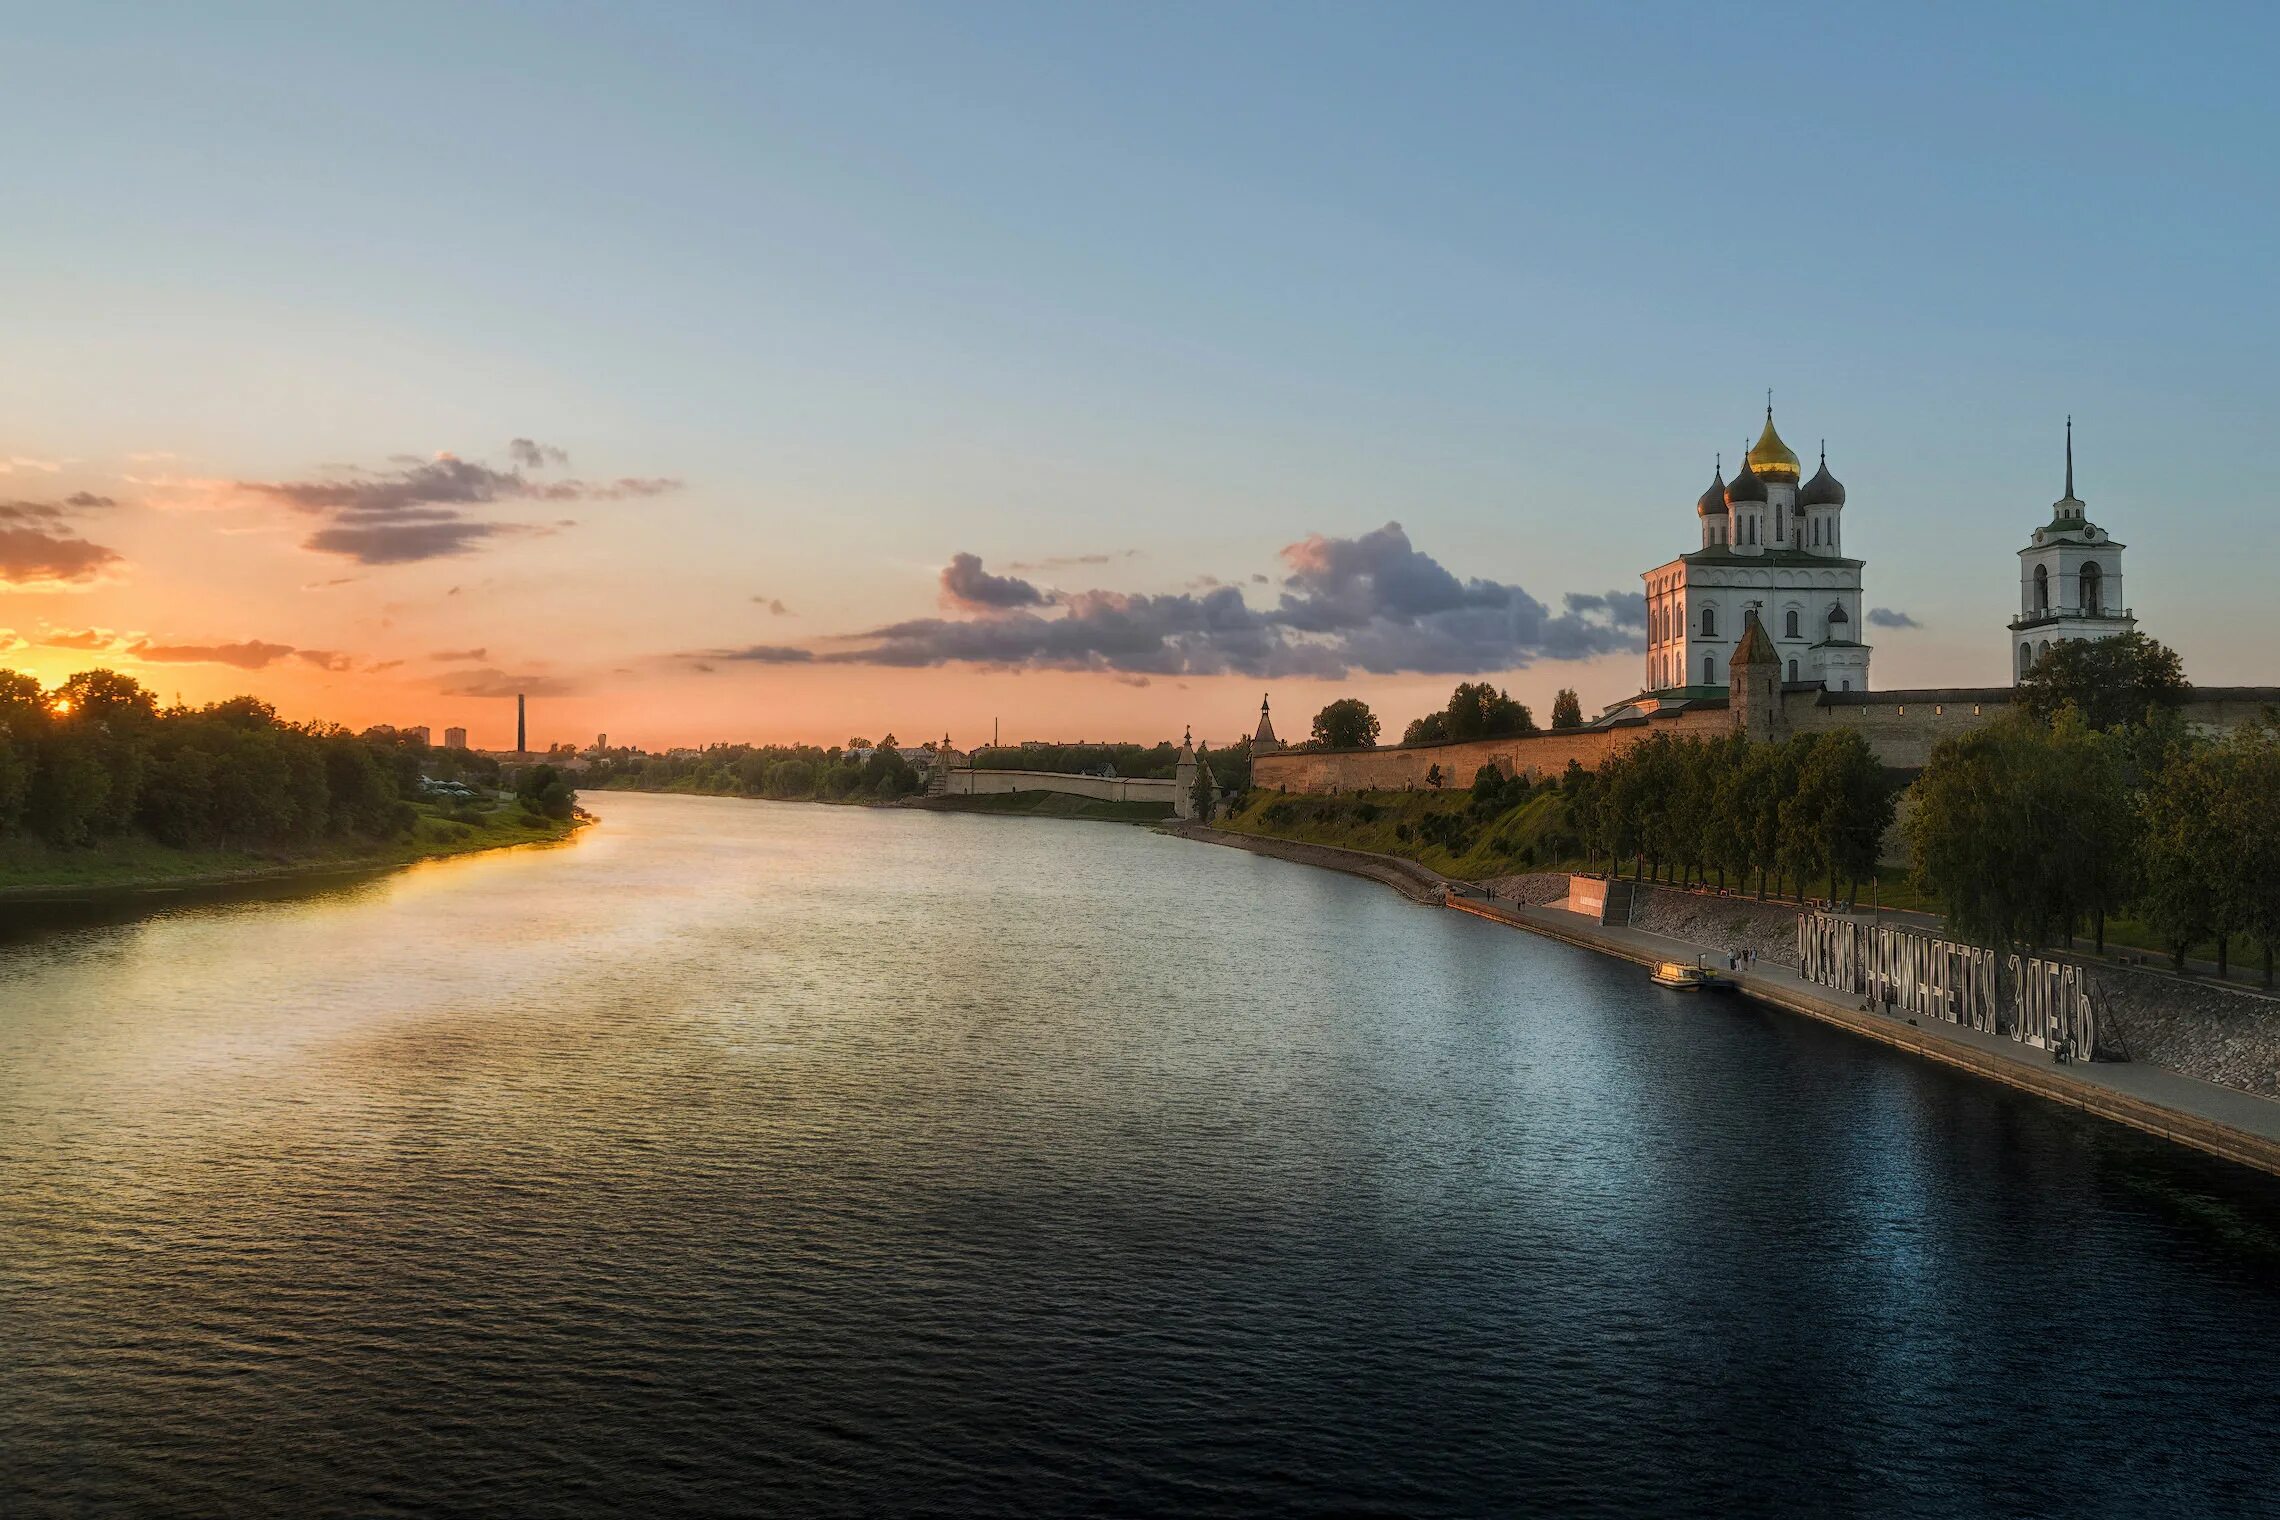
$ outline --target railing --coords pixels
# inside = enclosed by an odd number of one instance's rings
[[[2040,609],[2032,613],[2024,614],[2010,625],[2015,629],[2022,630],[2051,624],[2064,620],[2122,622],[2134,619],[2134,610],[2127,608],[2117,610],[2102,608],[2059,607]]]

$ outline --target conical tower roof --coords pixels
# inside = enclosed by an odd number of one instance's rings
[[[1779,654],[1763,627],[1756,610],[1752,608],[1745,612],[1743,633],[1730,660],[1730,670],[1761,665],[1779,665]]]
[[[1254,736],[1254,744],[1267,744],[1278,743],[1271,721],[1268,698],[1263,694],[1258,724]]]

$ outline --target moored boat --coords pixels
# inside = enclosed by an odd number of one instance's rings
[[[1732,978],[1715,972],[1703,965],[1664,960],[1651,971],[1651,980],[1660,986],[1677,990],[1730,992],[1736,989],[1737,984]]]

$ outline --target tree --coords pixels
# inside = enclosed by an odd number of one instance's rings
[[[2130,806],[2120,745],[2066,713],[2053,728],[2014,712],[1938,744],[1911,794],[1914,807],[1905,826],[1922,886],[1943,901],[1951,926],[1986,945],[2042,945],[2071,930],[2084,913],[2100,916],[2120,903],[2138,850],[2140,825]],[[2177,849],[2205,862],[2206,848],[2188,819],[2179,824]],[[2170,922],[2189,931],[2197,913],[2180,894]],[[2191,873],[2177,873],[2172,885],[2187,894]]]
[[[2145,721],[2149,711],[2179,707],[2191,692],[2176,652],[2134,630],[2110,638],[2061,641],[2035,662],[2018,687],[2020,707],[2047,723],[2069,704],[2079,710],[2090,727],[2102,732]]]
[[[1444,712],[1438,711],[1411,721],[1405,729],[1402,739],[1403,745],[1414,745],[1444,741],[1448,738],[1446,716]]]
[[[1207,824],[1213,820],[1217,801],[1215,779],[1204,749],[1199,746],[1190,797],[1194,821]]]
[[[1562,688],[1556,693],[1551,712],[1551,728],[1555,731],[1579,728],[1583,722],[1578,695],[1574,689]]]
[[[1312,723],[1312,742],[1324,748],[1339,749],[1376,747],[1380,732],[1379,720],[1365,703],[1355,697],[1332,701],[1318,712]]]
[[[1452,741],[1507,737],[1534,732],[1536,728],[1532,715],[1526,707],[1489,683],[1458,683],[1443,711],[1442,737]]]

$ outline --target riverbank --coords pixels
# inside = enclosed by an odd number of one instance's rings
[[[1794,967],[1793,915],[1790,941],[1778,954],[1769,949],[1751,970],[1737,974],[1744,996],[2241,1165],[2280,1177],[2280,1102],[2150,1062],[2054,1064],[2046,1053],[2003,1038],[1935,1020],[1920,1023],[1873,1012],[1803,981]],[[1381,880],[1419,902],[1430,901],[1430,881],[1441,883],[1440,902],[1448,908],[1645,966],[1669,959],[1692,961],[1701,951],[1727,948],[1633,926],[1599,925],[1553,901],[1517,902],[1480,898],[1468,882],[1454,881],[1408,860],[1187,825],[1164,832]],[[1754,922],[1739,926],[1747,941],[1764,938],[1764,925]],[[1528,885],[1542,885],[1549,877],[1529,877]]]
[[[611,787],[596,790],[595,796],[616,793],[648,795],[711,796],[745,801],[881,808],[1142,824],[1161,823],[1171,818],[1168,806],[1145,802],[1119,802],[1039,789],[1013,793],[987,793],[969,796],[911,796],[889,799],[864,796],[779,798],[739,790],[680,787],[666,789]]]
[[[0,905],[87,902],[387,870],[435,859],[500,849],[562,843],[592,821],[590,814],[557,821],[512,808],[453,816],[437,806],[419,804],[419,820],[406,838],[383,842],[333,842],[299,851],[182,850],[139,836],[113,840],[92,848],[66,849],[20,839],[0,846]]]

